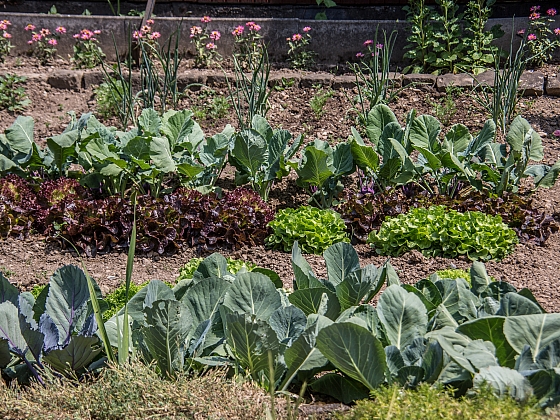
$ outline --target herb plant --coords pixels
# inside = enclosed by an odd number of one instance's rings
[[[76,40],[76,42],[73,48],[74,53],[71,60],[76,68],[93,68],[99,65],[104,60],[105,56],[100,46],[96,35],[102,34],[100,30],[96,30],[92,31],[88,29],[83,29],[72,37]]]
[[[452,85],[448,85],[445,89],[445,97],[438,99],[431,99],[428,95],[426,98],[427,103],[432,106],[434,116],[440,120],[444,126],[448,126],[458,110],[455,103],[455,96],[461,92],[461,89],[456,87]]]
[[[26,82],[27,78],[23,76],[19,76],[7,73],[3,76],[0,76],[0,109],[6,109],[11,112],[22,112],[31,102],[29,99],[24,87],[20,86]]]
[[[317,90],[317,91],[311,99],[309,105],[313,112],[316,118],[319,119],[325,114],[325,106],[329,98],[331,98],[334,94],[334,92],[331,88],[325,91],[321,88]]]
[[[302,29],[303,35],[299,33],[294,34],[286,39],[288,46],[288,60],[292,68],[297,69],[309,69],[314,64],[316,53],[308,48],[312,38],[310,33],[311,27],[307,26]]]
[[[339,214],[331,210],[323,210],[308,206],[303,206],[296,209],[287,208],[278,211],[273,221],[269,222],[269,227],[273,230],[272,234],[266,238],[266,243],[269,247],[289,252],[296,241],[305,253],[320,254],[327,248],[335,243],[343,241],[349,242],[345,232],[345,226]]]
[[[518,241],[514,231],[507,227],[502,221],[501,216],[491,216],[478,212],[472,212],[460,213],[456,211],[447,209],[443,206],[434,206],[427,209],[423,208],[413,209],[409,213],[386,219],[381,226],[378,232],[373,232],[369,235],[368,240],[379,254],[398,256],[407,251],[418,250],[427,256],[440,256],[452,258],[463,254],[472,260],[479,260],[502,259],[513,250]]]

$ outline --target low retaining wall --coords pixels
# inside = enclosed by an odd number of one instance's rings
[[[318,53],[317,60],[319,64],[336,66],[355,59],[355,54],[360,51],[364,40],[373,38],[376,28],[390,32],[394,30],[399,32],[392,58],[396,65],[402,66],[406,64],[403,56],[410,25],[406,22],[381,20],[369,21],[324,21],[293,19],[259,19],[257,23],[261,25],[264,38],[268,46],[271,61],[284,62],[287,54],[286,38],[295,33],[301,32],[303,27],[308,26],[312,28],[312,41],[311,48]],[[72,35],[84,28],[93,30],[100,29],[102,33],[99,37],[102,47],[110,60],[115,60],[112,33],[120,53],[124,54],[127,49],[127,28],[131,25],[136,29],[140,23],[140,18],[131,17],[56,15],[10,13],[0,14],[0,19],[8,19],[13,23],[8,32],[13,34],[12,41],[15,47],[12,53],[20,54],[30,50],[27,42],[32,36],[23,29],[30,22],[38,28],[48,28],[52,31],[58,26],[65,26],[69,32],[59,41],[58,52],[62,57],[71,54],[74,43]],[[193,53],[194,49],[190,43],[189,28],[200,23],[200,18],[156,18],[154,30],[161,32],[164,39],[180,27],[182,32],[180,47],[182,51]],[[225,57],[231,55],[234,47],[234,38],[230,33],[236,26],[244,24],[248,19],[216,18],[208,25],[209,29],[221,31],[222,37],[218,43],[218,51]],[[527,25],[527,18],[490,19],[487,28],[499,23],[507,34],[495,43],[500,47],[508,51],[511,39],[509,34]],[[514,45],[518,45],[521,39],[515,36]],[[560,27],[560,16],[555,16],[556,22]],[[560,58],[560,51],[556,51],[556,56]]]
[[[445,91],[446,87],[450,85],[461,88],[475,88],[480,84],[492,86],[494,78],[494,71],[489,71],[477,76],[473,76],[466,74],[436,76],[427,74],[408,74],[392,73],[391,77],[397,87],[413,84],[433,87],[440,91]],[[103,72],[96,70],[56,70],[50,73],[36,74],[26,74],[16,71],[15,73],[21,76],[25,76],[30,80],[45,82],[55,88],[79,91],[81,89],[99,85],[103,80]],[[271,87],[285,80],[293,80],[295,85],[306,88],[310,88],[317,85],[332,89],[353,88],[356,81],[354,76],[334,76],[328,73],[315,72],[311,73],[301,73],[274,71],[270,74],[269,83]],[[560,96],[560,75],[546,76],[543,72],[533,71],[525,71],[521,78],[519,89],[526,96],[540,96],[544,94],[552,96]],[[189,70],[179,75],[178,84],[182,90],[190,86],[194,89],[199,89],[201,84],[212,87],[227,87],[226,76],[223,72],[202,70]],[[133,74],[133,83],[138,81],[138,74]],[[226,75],[231,80],[235,77],[231,74]]]

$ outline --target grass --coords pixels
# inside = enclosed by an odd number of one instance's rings
[[[203,376],[195,377],[180,376],[174,380],[162,380],[152,367],[137,363],[109,369],[105,369],[98,379],[82,382],[66,380],[55,381],[46,388],[35,385],[27,388],[13,389],[5,387],[0,380],[0,419],[151,419],[265,419],[268,398],[263,391],[246,381],[241,382],[225,379],[223,372],[215,371]]]
[[[421,385],[417,391],[405,390],[396,386],[380,388],[372,393],[372,399],[361,401],[349,412],[336,416],[341,420],[375,419],[440,420],[455,420],[498,419],[507,420],[511,419],[534,420],[546,418],[541,410],[530,405],[521,405],[510,398],[498,398],[488,391],[481,391],[470,398],[454,398],[450,391],[434,388],[428,385]]]

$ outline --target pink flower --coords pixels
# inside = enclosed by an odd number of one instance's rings
[[[73,38],[78,39],[76,38],[80,38],[80,34],[75,34],[74,33]]]
[[[559,34],[560,36],[560,28],[555,28],[554,30],[554,34],[558,36]]]
[[[61,26],[60,26],[56,28],[55,31],[60,34],[65,34],[67,31],[65,27]]]
[[[529,34],[527,37],[528,40],[531,41],[536,40],[537,38],[535,34]]]
[[[302,39],[302,35],[298,33],[299,34],[294,34],[292,37],[292,41],[296,42],[301,40]]]
[[[97,35],[101,34],[101,30],[95,30],[92,32],[96,35]]]
[[[535,11],[540,10],[540,6],[532,6],[530,9],[531,12],[537,12]]]
[[[191,32],[190,38],[192,38],[198,35],[202,34],[202,28],[198,26],[194,26],[190,28],[190,34]]]
[[[55,39],[50,39],[48,42],[49,45],[56,46],[57,44],[57,40]]]
[[[151,31],[151,30],[150,26],[146,25],[145,25],[141,27],[141,31],[144,33],[150,33]]]
[[[144,37],[144,35],[142,31],[135,30],[132,36],[134,38],[132,39],[138,40]]]
[[[158,39],[162,36],[161,35],[160,33],[156,31],[156,32],[151,33],[153,34],[148,35],[149,39],[153,40]]]
[[[244,31],[244,27],[242,26],[238,26],[232,31],[232,35],[236,36],[240,36],[242,35]]]
[[[555,130],[553,133],[554,136],[559,137],[560,137],[560,130]]]
[[[36,29],[36,27],[34,25],[30,24],[28,24],[24,29],[27,31],[32,31]]]
[[[209,42],[211,43],[206,44],[206,49],[210,50],[218,48],[217,47],[213,42]]]
[[[246,23],[246,26],[248,26],[250,31],[255,31],[255,32],[260,30],[261,28],[261,26],[252,21]]]
[[[5,39],[9,39],[12,38],[12,35],[5,31],[3,32],[3,36]]]
[[[531,15],[529,17],[530,20],[537,20],[541,17],[540,13],[533,12],[535,13],[531,13]]]
[[[547,15],[551,16],[555,16],[557,14],[557,10],[553,8],[551,8],[547,10]]]
[[[208,16],[204,16],[201,18],[201,22],[203,23],[207,23],[211,22],[211,18]]]
[[[5,25],[10,26],[11,24],[12,23],[8,20],[2,20],[2,23]]]
[[[154,24],[154,20],[153,19],[149,19],[146,21],[147,25],[152,25]]]
[[[358,52],[356,55],[357,58],[363,58],[365,56],[362,52]]]
[[[379,43],[377,43],[376,46],[377,49],[381,49],[383,48],[383,44]]]
[[[517,33],[517,34],[522,36],[523,35],[525,34],[525,29],[520,29]]]
[[[310,27],[307,26],[303,28],[303,32],[307,32],[311,31],[311,27]]]
[[[51,34],[49,29],[43,28],[42,28],[40,32],[41,35],[43,36],[47,36]]]
[[[42,35],[38,34],[33,34],[32,39],[32,41],[37,42],[41,40],[42,39]]]
[[[32,43],[33,45],[33,40],[29,40],[27,43],[31,45]]]
[[[210,37],[210,39],[217,41],[221,38],[221,33],[218,31],[212,31],[209,37]]]
[[[5,30],[7,29],[7,25],[1,22],[0,23],[0,30]]]
[[[365,46],[371,45],[373,44],[373,40],[367,40],[362,44]]]

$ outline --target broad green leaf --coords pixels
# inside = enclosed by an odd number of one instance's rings
[[[195,123],[192,119],[192,112],[188,110],[179,111],[171,110],[166,112],[163,116],[161,130],[169,140],[173,150],[175,146],[187,141],[190,134],[192,133]],[[191,154],[197,145],[189,143],[188,150]]]
[[[101,348],[99,345],[99,340],[97,336],[88,337],[84,336],[72,336],[67,346],[61,349],[52,350],[43,357],[43,361],[47,363],[56,370],[67,375],[72,376],[77,372],[88,367],[91,362],[101,353]]]
[[[267,171],[265,177],[265,181],[276,179],[281,167],[280,163],[286,149],[289,141],[292,137],[290,133],[286,130],[277,130],[272,136],[268,144]]]
[[[149,134],[153,136],[158,136],[160,133],[161,124],[161,120],[158,114],[154,109],[150,108],[142,109],[142,112],[138,119],[138,123],[141,128],[145,134]]]
[[[235,135],[234,146],[230,153],[234,159],[234,163],[238,170],[248,174],[249,176],[254,178],[261,167],[266,162],[267,156],[267,147],[266,140],[257,132],[253,130],[245,130],[242,132]]]
[[[372,264],[371,264],[361,269],[351,272],[342,282],[336,285],[336,294],[341,306],[342,311],[354,306],[359,306],[364,298],[373,290],[378,283],[379,278],[376,267]]]
[[[457,331],[467,336],[473,340],[479,339],[492,342],[496,349],[496,355],[500,363],[500,365],[512,368],[515,366],[515,362],[516,352],[510,345],[506,339],[503,329],[505,318],[501,317],[485,317],[464,323],[457,328]]]
[[[340,313],[340,304],[335,294],[323,287],[316,287],[318,288],[298,289],[288,296],[290,303],[299,308],[308,316],[311,314],[316,314],[323,315],[333,320],[337,318]]]
[[[78,130],[73,130],[47,139],[47,146],[53,154],[54,159],[54,163],[59,171],[60,173],[64,167],[71,162],[69,162],[69,158],[76,155],[75,144],[79,137],[79,133]]]
[[[10,362],[12,358],[8,342],[6,339],[0,338],[0,369],[2,369],[6,367]]]
[[[302,334],[306,327],[307,322],[307,318],[302,310],[292,305],[285,307],[280,307],[272,314],[268,320],[270,327],[276,332],[279,342],[288,346]]]
[[[203,172],[205,168],[204,167],[194,163],[181,163],[176,165],[176,168],[178,172],[185,176],[189,180],[196,178],[196,176]]]
[[[539,135],[524,118],[519,115],[512,122],[507,133],[506,138],[507,143],[511,146],[512,150],[519,152],[523,150],[525,142],[529,139],[530,149],[529,156],[530,160],[539,161],[543,159],[543,148],[542,141]]]
[[[297,241],[295,241],[292,248],[292,253],[291,262],[294,275],[294,290],[312,288],[323,287],[323,285],[316,277],[310,265],[301,254],[301,250]]]
[[[530,169],[539,166],[546,166],[546,169],[542,171],[542,175],[536,176],[534,180],[535,184],[535,188],[540,187],[548,188],[552,187],[555,183],[560,173],[560,159],[551,167],[544,165],[533,165],[529,166],[528,170],[524,171],[526,175]]]
[[[360,269],[360,265],[358,255],[353,246],[347,243],[341,242],[328,247],[323,254],[327,268],[328,278],[329,282],[335,287],[353,272]]]
[[[539,306],[529,299],[516,293],[509,292],[502,297],[500,301],[500,309],[497,314],[505,317],[525,315],[540,314],[542,313],[541,309]]]
[[[428,115],[421,115],[413,120],[410,129],[409,138],[413,146],[434,152],[438,152],[441,147],[438,137],[441,129],[438,120],[432,116]]]
[[[18,309],[11,301],[6,301],[0,304],[0,340],[3,339],[7,341],[9,346],[9,350],[17,354],[21,357],[25,357],[28,347],[26,342],[22,334],[18,317]]]
[[[123,152],[130,156],[140,160],[149,161],[150,157],[150,146],[152,138],[148,137],[136,136],[128,141],[126,145],[123,149]]]
[[[256,380],[260,371],[268,371],[269,367],[269,352],[271,352],[274,359],[278,352],[279,345],[276,333],[266,322],[258,319],[253,321],[251,315],[247,314],[238,314],[234,313],[225,315],[226,329],[226,341],[238,363]]]
[[[385,381],[386,362],[384,349],[380,341],[371,334],[368,330],[353,323],[336,323],[322,329],[317,336],[317,346],[326,358],[345,374],[363,384],[371,391]]]
[[[175,299],[173,291],[164,283],[158,280],[154,280],[137,292],[128,302],[128,315],[135,321],[140,324],[144,322],[144,308],[147,306],[151,306],[154,301],[170,299],[171,300]],[[119,315],[124,314],[124,308],[119,311]]]
[[[355,140],[351,142],[351,149],[353,158],[357,166],[361,169],[365,171],[370,171],[374,172],[378,170],[379,164],[379,157],[373,147],[360,144]]]
[[[328,166],[328,155],[323,151],[318,149],[314,146],[307,146],[304,151],[304,156],[300,165],[296,171],[298,175],[298,182],[304,185],[309,184],[316,186],[322,186],[328,178],[334,174],[333,170]]]
[[[415,294],[407,292],[399,286],[395,285],[391,285],[381,295],[377,308],[378,315],[380,320],[384,326],[390,343],[401,349],[408,345],[416,338],[425,334],[427,330],[428,317],[426,308],[422,302]]]
[[[507,317],[504,323],[504,333],[508,341],[517,353],[521,353],[525,345],[529,346],[534,354],[538,354],[542,348],[546,347],[549,343],[560,338],[560,314],[555,313],[553,314],[541,314]]]
[[[10,283],[8,279],[0,272],[0,303],[8,301],[13,302],[14,306],[18,306],[18,302],[19,292],[18,288]]]
[[[506,367],[496,366],[490,366],[480,370],[473,378],[473,384],[475,389],[489,385],[499,397],[508,395],[520,402],[526,402],[532,395],[532,388],[528,379],[515,370]]]
[[[496,126],[493,120],[489,119],[485,123],[482,129],[479,133],[470,143],[464,153],[464,154],[470,161],[470,157],[478,155],[489,144],[495,139],[496,135]]]
[[[470,134],[468,129],[465,125],[461,124],[454,124],[446,134],[445,138],[449,143],[452,147],[450,151],[453,155],[463,152],[467,149],[472,140],[472,136]]]
[[[219,253],[213,253],[202,261],[193,275],[193,281],[198,282],[204,279],[214,277],[223,278],[228,274],[227,267],[227,262],[226,258]]]
[[[72,265],[67,265],[55,271],[50,280],[48,296],[46,300],[46,313],[52,320],[58,331],[59,340],[57,344],[64,345],[68,343],[76,325],[78,315],[90,299],[90,295],[86,278],[83,271],[79,267]]]
[[[224,297],[224,305],[233,311],[242,314],[249,314],[254,315],[257,319],[268,320],[272,313],[281,306],[281,298],[275,286],[268,277],[259,273],[247,272],[236,275],[236,279]]]
[[[265,118],[259,115],[255,115],[252,119],[251,124],[252,129],[259,133],[262,137],[268,141],[273,135],[273,129]]]
[[[471,288],[473,293],[478,296],[481,296],[485,292],[493,281],[487,273],[485,266],[482,262],[474,261],[470,269]]]
[[[354,164],[352,156],[351,147],[350,143],[340,143],[335,146],[333,151],[332,164],[333,171],[336,176],[346,175],[352,173],[354,170]]]
[[[182,298],[181,301],[189,310],[196,326],[202,322],[211,319],[217,313],[225,295],[231,286],[229,282],[219,278],[213,277],[200,282],[189,288]]]
[[[176,172],[176,167],[175,162],[172,156],[168,139],[161,137],[153,137],[150,143],[150,157],[157,169],[158,169],[165,173]]]
[[[368,398],[370,391],[360,382],[347,377],[342,376],[336,373],[327,373],[313,382],[310,386],[313,391],[328,395],[335,398],[345,404],[349,404],[354,401]]]
[[[11,149],[18,153],[28,154],[32,149],[34,133],[34,122],[33,117],[27,116],[18,116],[15,121],[5,132],[5,137]]]
[[[373,143],[377,144],[385,126],[391,122],[399,123],[396,117],[389,107],[383,104],[379,104],[374,106],[367,116],[367,120],[366,131],[367,136]]]
[[[145,326],[142,327],[143,336],[150,353],[156,362],[158,367],[163,375],[170,377],[183,369],[184,359],[182,347],[192,324],[192,318],[187,308],[180,302],[173,300],[160,300],[153,302],[152,306],[144,308],[145,318]]]

